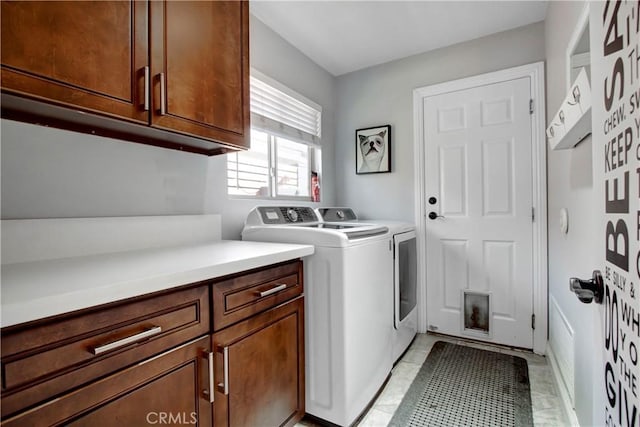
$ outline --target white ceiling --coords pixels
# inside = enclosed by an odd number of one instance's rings
[[[336,76],[371,66],[544,20],[547,6],[546,1],[326,1],[256,1],[251,2],[251,13],[326,70]]]

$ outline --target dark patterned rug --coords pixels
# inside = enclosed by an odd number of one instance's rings
[[[427,358],[395,413],[389,425],[398,427],[415,426],[533,426],[528,368],[526,360],[515,356],[438,341],[434,345]]]

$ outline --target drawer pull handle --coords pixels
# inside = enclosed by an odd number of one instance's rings
[[[280,284],[268,290],[260,292],[259,293],[260,298],[262,298],[278,292],[287,288],[287,284]]]
[[[97,347],[91,348],[91,352],[95,355],[98,355],[124,346],[142,339],[148,338],[155,335],[159,334],[162,330],[160,326],[155,326],[151,328],[144,331],[116,341],[102,345]]]
[[[215,398],[214,385],[215,384],[214,379],[214,353],[210,351],[205,351],[205,357],[208,362],[208,371],[209,373],[208,378],[209,386],[208,390],[203,390],[203,394],[208,397],[209,403],[214,403]]]
[[[218,384],[219,389],[221,388],[224,395],[229,395],[229,369],[228,350],[228,346],[222,347],[223,361],[223,383]]]

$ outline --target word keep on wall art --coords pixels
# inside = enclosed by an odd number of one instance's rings
[[[639,364],[640,338],[640,98],[640,1],[625,1],[591,2],[590,7],[593,103],[593,137],[595,166],[594,176],[601,176],[604,194],[604,218],[605,268],[604,329],[604,366],[596,371],[604,374],[604,406],[603,421],[595,420],[597,425],[603,422],[608,426],[640,427],[640,368]],[[605,161],[598,165],[600,159]]]

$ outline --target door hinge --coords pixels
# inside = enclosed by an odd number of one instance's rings
[[[532,114],[533,114],[534,110],[534,103],[533,99],[530,99],[529,106],[529,113]]]
[[[534,331],[535,329],[535,314],[532,314],[531,319],[531,327]]]
[[[535,222],[535,209],[536,208],[532,207],[531,212],[531,216],[532,222]]]

